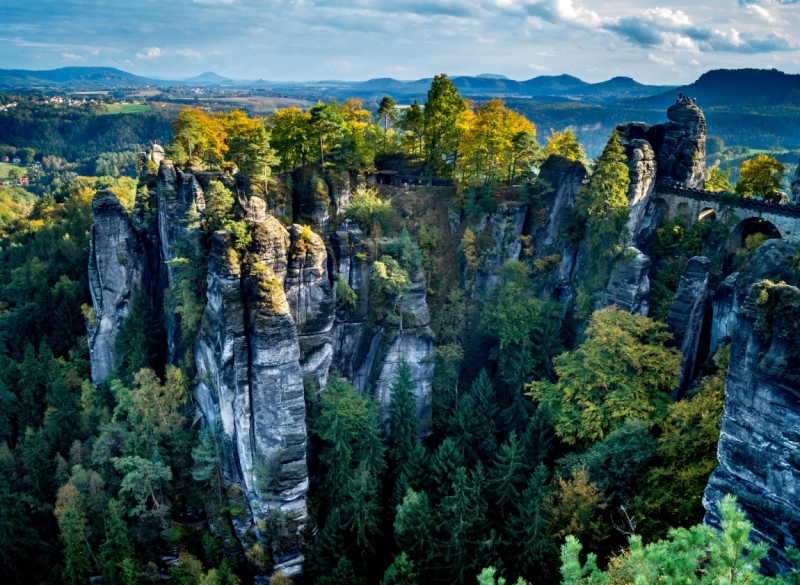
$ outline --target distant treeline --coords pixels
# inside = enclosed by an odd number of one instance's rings
[[[591,159],[600,154],[614,125],[629,121],[640,121],[651,124],[666,122],[666,113],[662,110],[617,108],[591,104],[575,103],[545,103],[524,99],[506,99],[506,104],[532,121],[538,127],[540,135],[546,135],[550,128],[561,129],[568,126],[574,130]],[[790,110],[755,112],[743,112],[725,111],[720,108],[709,108],[704,111],[707,120],[708,134],[722,139],[726,145],[745,145],[751,148],[762,148],[767,149],[779,146],[786,148],[800,148],[800,116]]]
[[[155,140],[165,143],[172,139],[171,113],[158,111],[136,114],[105,115],[102,106],[59,107],[24,100],[16,107],[0,113],[0,143],[18,148],[30,147],[43,156],[52,155],[71,161],[88,157],[96,157],[103,153],[129,151],[133,145],[148,144]],[[5,96],[0,96],[0,101],[6,102]]]

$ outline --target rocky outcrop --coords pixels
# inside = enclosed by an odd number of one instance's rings
[[[797,203],[800,199],[800,159],[798,165],[795,171],[791,184],[792,202]]]
[[[173,285],[174,269],[169,263],[181,256],[187,255],[188,251],[196,249],[199,245],[196,239],[197,224],[205,205],[202,187],[193,174],[176,169],[171,161],[164,160],[159,169],[157,183],[158,242],[160,243],[160,261],[165,270],[161,290],[167,290]],[[185,352],[181,331],[180,316],[173,307],[165,306],[165,324],[167,335],[167,361],[174,364]]]
[[[666,320],[666,328],[673,336],[672,345],[680,350],[683,356],[681,377],[678,385],[673,393],[673,398],[677,399],[683,396],[692,380],[697,362],[697,354],[702,331],[709,286],[709,273],[711,262],[707,257],[694,257],[689,260],[682,274]]]
[[[95,194],[92,205],[95,221],[90,231],[88,277],[94,312],[88,316],[87,335],[91,359],[91,381],[96,385],[102,384],[117,365],[114,347],[116,336],[131,308],[134,296],[142,285],[143,248],[127,212],[112,192],[103,190]]]
[[[725,494],[734,493],[754,527],[752,537],[770,544],[770,555],[763,566],[769,573],[786,572],[790,566],[781,556],[787,547],[800,545],[800,438],[797,433],[800,423],[800,293],[795,276],[793,282],[776,284],[762,279],[790,273],[783,272],[790,264],[794,247],[780,241],[769,241],[756,251],[749,265],[735,278],[730,295],[734,309],[730,363],[726,381],[725,406],[718,449],[719,465],[710,479],[704,495],[705,523],[719,527],[720,517],[716,504]]]
[[[314,383],[317,388],[324,388],[333,356],[332,338],[331,333],[335,317],[336,300],[334,288],[328,273],[326,247],[321,237],[309,229],[296,224],[289,229],[291,243],[288,252],[288,263],[284,287],[291,314],[299,334],[301,353],[301,367],[305,379]]]
[[[626,226],[629,240],[633,245],[642,245],[639,236],[656,182],[656,172],[655,153],[649,142],[644,139],[648,127],[642,123],[628,123],[617,127],[622,144],[625,149],[628,160],[630,183],[628,194],[629,216]]]
[[[612,305],[629,312],[646,316],[649,309],[649,296],[650,288],[648,275],[651,264],[650,259],[636,248],[630,247],[624,252],[623,258],[617,263],[613,269],[603,296],[595,310]]]
[[[671,106],[667,111],[668,123],[656,125],[648,129],[646,137],[656,154],[657,172],[657,181],[688,188],[702,188],[705,180],[705,164],[706,122],[702,111],[691,101],[682,101]]]

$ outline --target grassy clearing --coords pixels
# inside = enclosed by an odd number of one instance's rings
[[[0,178],[4,179],[9,177],[9,172],[12,168],[16,168],[22,171],[23,176],[28,174],[27,168],[21,166],[8,163],[4,163],[0,162]]]
[[[106,110],[105,115],[128,114],[137,114],[147,112],[151,110],[150,105],[144,104],[145,105],[125,104],[106,104],[105,106]]]

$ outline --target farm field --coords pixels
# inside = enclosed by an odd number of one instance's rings
[[[16,168],[22,171],[23,175],[27,175],[28,173],[27,168],[21,166],[8,163],[4,163],[0,162],[0,179],[8,178],[9,172],[12,168]]]
[[[135,114],[147,112],[151,110],[151,106],[146,104],[141,105],[131,104],[106,104],[106,115],[127,114]]]

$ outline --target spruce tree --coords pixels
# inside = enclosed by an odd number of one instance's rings
[[[415,447],[419,442],[419,426],[414,390],[415,386],[410,367],[404,356],[399,363],[395,379],[390,390],[391,394],[388,409],[390,428],[390,434],[388,440],[388,454],[394,475],[399,476],[405,469],[406,463],[410,461]]]
[[[26,427],[37,429],[41,423],[41,408],[46,386],[43,370],[37,358],[36,353],[32,345],[28,344],[25,348],[23,360],[18,367],[18,375],[17,386],[19,394],[19,421],[20,429],[24,431]]]
[[[354,542],[366,565],[366,560],[374,555],[375,551],[374,547],[380,536],[379,530],[381,509],[378,487],[378,483],[367,461],[362,461],[353,474],[348,484],[342,507],[343,526],[352,533]]]
[[[516,556],[518,570],[525,575],[535,578],[538,583],[550,582],[549,578],[555,554],[555,545],[547,537],[545,529],[551,514],[548,503],[552,489],[547,485],[548,471],[541,462],[528,480],[527,486],[523,491],[520,498],[514,502],[517,511],[510,519],[508,525],[508,533],[518,552]]]
[[[413,562],[404,551],[400,555],[396,556],[391,565],[386,570],[380,585],[417,585],[417,575]]]
[[[588,184],[583,190],[580,199],[589,219],[589,242],[595,258],[601,255],[606,258],[613,257],[620,244],[620,235],[627,219],[629,208],[627,194],[630,183],[629,170],[626,162],[627,158],[621,144],[618,132],[614,129],[599,159],[595,160],[593,171]]]
[[[99,547],[99,562],[103,575],[104,583],[111,585],[125,585],[125,575],[130,572],[131,568],[126,568],[126,560],[129,565],[131,561],[135,562],[133,549],[128,534],[128,527],[124,519],[126,511],[123,502],[113,499],[108,502],[108,514],[106,520],[106,539]]]
[[[422,568],[430,556],[432,547],[432,542],[435,523],[432,511],[427,494],[409,489],[397,510],[394,525],[395,538],[398,546],[412,558],[418,567]]]
[[[464,466],[464,462],[461,453],[454,440],[448,437],[441,444],[431,460],[431,478],[432,484],[436,487],[439,497],[443,497],[450,493],[451,487],[456,470]]]
[[[80,423],[80,412],[78,404],[78,394],[62,376],[59,376],[48,385],[45,400],[48,407],[46,414],[44,426],[48,441],[59,453],[66,453],[74,440],[78,436]]]
[[[490,489],[496,507],[500,512],[500,516],[504,519],[516,501],[519,497],[519,488],[524,482],[527,469],[523,450],[515,432],[513,430],[506,443],[504,443],[496,457],[490,472]]]
[[[475,471],[469,475],[463,466],[456,469],[453,476],[451,493],[442,500],[437,509],[438,525],[443,528],[444,540],[439,543],[436,563],[442,570],[440,577],[447,582],[458,583],[467,583],[466,578],[476,573],[482,560],[481,546],[484,541],[485,519],[487,506],[482,493],[484,480],[482,468],[479,464]]]

